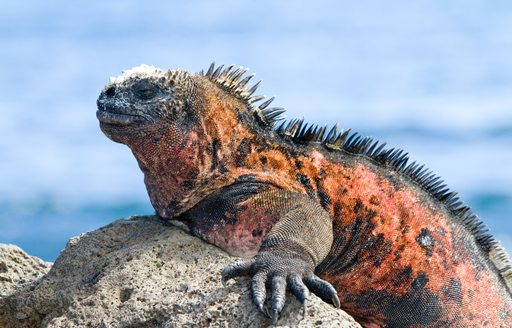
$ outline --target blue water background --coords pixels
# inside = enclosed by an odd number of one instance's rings
[[[244,65],[265,81],[260,91],[268,95],[277,95],[276,104],[288,108],[288,117],[302,117],[317,123],[337,123],[407,150],[412,158],[426,164],[445,179],[483,219],[508,249],[512,251],[512,170],[512,2],[508,1],[290,1],[1,1],[0,17],[0,242],[18,244],[28,252],[49,261],[54,260],[69,238],[127,215],[152,213],[140,171],[128,148],[112,142],[101,134],[95,116],[95,100],[109,77],[119,75],[122,70],[144,63],[166,68],[181,68],[196,71],[207,67],[211,61]]]

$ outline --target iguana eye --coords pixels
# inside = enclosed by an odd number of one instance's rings
[[[106,96],[111,97],[115,96],[115,87],[112,85],[108,87],[105,91],[106,92],[104,92]]]
[[[134,91],[136,96],[140,99],[144,100],[148,100],[156,96],[158,89],[153,85],[152,84],[145,81],[140,81],[135,87]]]

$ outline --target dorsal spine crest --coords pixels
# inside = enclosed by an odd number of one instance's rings
[[[235,69],[233,64],[226,67],[222,65],[215,68],[215,63],[212,63],[206,73],[201,70],[200,75],[204,76],[214,82],[233,96],[244,102],[253,112],[254,116],[259,123],[266,127],[273,127],[276,122],[284,118],[280,115],[286,112],[284,108],[277,107],[267,108],[276,97],[272,97],[266,100],[264,95],[253,95],[262,81],[258,81],[253,85],[248,88],[247,83],[253,78],[255,74],[248,75],[242,78],[249,70],[241,66]],[[255,103],[264,100],[260,105],[256,106]]]

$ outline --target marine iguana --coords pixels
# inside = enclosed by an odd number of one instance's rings
[[[252,299],[260,311],[276,322],[285,302],[286,289],[290,290],[306,309],[309,290],[354,316],[364,327],[412,327],[471,326],[510,327],[512,323],[512,268],[507,254],[479,219],[442,180],[422,165],[409,162],[408,154],[367,137],[333,127],[329,130],[297,120],[284,121],[276,127],[285,109],[268,107],[274,98],[253,95],[260,82],[248,87],[251,75],[242,67],[212,65],[206,72],[190,73],[180,70],[164,70],[144,65],[128,70],[108,83],[102,91],[97,102],[101,130],[114,141],[128,145],[138,161],[152,205],[160,217],[186,222],[193,234],[233,254],[248,257],[228,265],[222,273],[223,282],[240,275],[252,275]],[[270,312],[266,306],[268,293]]]

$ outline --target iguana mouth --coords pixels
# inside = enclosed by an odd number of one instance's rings
[[[133,124],[140,123],[145,120],[142,116],[138,115],[122,113],[118,113],[113,111],[108,108],[104,107],[99,107],[96,113],[97,119],[102,123],[113,125],[127,126]]]

